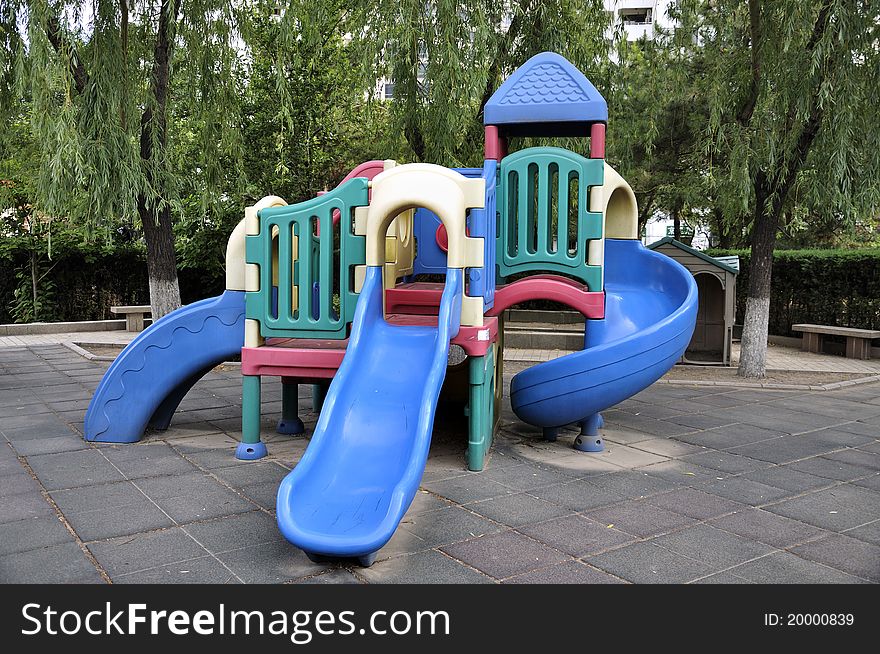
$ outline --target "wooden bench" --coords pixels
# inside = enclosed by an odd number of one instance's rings
[[[126,319],[126,330],[132,332],[139,332],[144,330],[144,319],[146,315],[151,313],[151,307],[148,305],[140,305],[138,306],[112,306],[109,311],[116,315],[125,315]]]
[[[821,354],[823,347],[824,336],[829,335],[842,336],[846,337],[846,357],[858,359],[871,359],[871,340],[880,338],[880,331],[875,330],[808,324],[792,324],[792,331],[803,332],[802,350]]]

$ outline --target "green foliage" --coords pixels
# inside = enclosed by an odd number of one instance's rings
[[[392,133],[399,136],[396,155],[404,159],[431,162],[452,167],[479,165],[482,160],[482,107],[504,78],[533,55],[548,49],[561,53],[587,73],[601,88],[607,74],[607,46],[603,35],[609,20],[601,0],[522,0],[506,3],[489,0],[448,0],[429,4],[419,0],[358,0],[349,15],[350,32],[356,36],[356,45],[363,53],[362,75],[370,84],[383,77],[394,81],[394,99],[391,103]]]
[[[632,186],[638,200],[640,228],[656,211],[677,218],[694,228],[704,221],[712,200],[703,170],[699,142],[708,117],[704,103],[700,102],[699,59],[683,56],[681,30],[666,32],[659,29],[655,39],[627,42],[620,33],[615,43],[614,83],[605,96],[609,106],[608,159]]]
[[[753,213],[758,193],[767,196],[769,212],[783,212],[783,220],[837,219],[848,222],[876,216],[880,198],[880,51],[876,46],[880,33],[880,3],[845,0],[780,0],[776,2],[728,0],[678,0],[679,30],[691,36],[688,54],[700,74],[695,86],[702,87],[701,100],[709,114],[704,143],[709,186],[726,219],[733,222]]]
[[[790,329],[792,324],[809,323],[880,330],[880,249],[840,250],[807,249],[803,250],[779,250],[774,252],[769,327],[769,333],[779,335],[795,335]],[[711,256],[736,255],[740,257],[740,273],[737,279],[737,322],[741,324],[744,317],[746,295],[743,291],[748,285],[750,254],[748,250],[709,250]]]

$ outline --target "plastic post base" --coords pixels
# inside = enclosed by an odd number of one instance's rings
[[[376,559],[378,552],[374,552],[364,555],[351,558],[330,556],[306,551],[305,553],[308,559],[313,563],[321,565],[331,563],[342,562],[354,560],[362,567],[371,567]]]
[[[543,437],[545,441],[550,442],[556,442],[558,435],[558,428],[552,427],[544,427],[543,430]]]
[[[375,561],[377,556],[377,552],[374,552],[358,557],[358,563],[363,567],[371,567]]]
[[[581,432],[576,438],[573,445],[574,449],[584,452],[600,452],[604,450],[604,441],[599,434],[599,430],[604,424],[604,420],[599,412],[590,416],[580,423],[581,428]]]
[[[296,418],[294,419],[282,419],[277,423],[276,430],[277,433],[285,435],[297,435],[303,433],[305,430],[304,425],[301,419]]]
[[[603,439],[598,436],[589,436],[584,434],[577,436],[573,444],[573,449],[583,452],[602,452],[605,448]]]
[[[265,443],[259,442],[256,443],[239,443],[235,452],[235,457],[240,460],[256,460],[265,457],[268,453]]]

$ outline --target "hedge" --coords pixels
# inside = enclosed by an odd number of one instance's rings
[[[880,330],[880,249],[857,250],[781,250],[774,253],[769,324],[769,333],[784,336],[798,336],[790,330],[792,324],[807,323]],[[740,273],[737,279],[737,323],[742,324],[747,296],[750,252],[746,250],[712,250],[707,253],[716,256],[737,254],[740,258]]]
[[[795,335],[790,328],[792,324],[807,322],[830,325],[880,329],[880,249],[864,250],[794,250],[776,251],[774,258],[769,332],[778,335]],[[96,254],[73,251],[54,259],[50,277],[54,284],[53,319],[59,321],[96,320],[113,318],[108,307],[117,304],[149,304],[145,259],[141,248],[120,247]],[[222,271],[206,263],[205,267],[188,267],[179,271],[182,298],[185,303],[220,294],[225,286]],[[0,323],[13,322],[10,308],[14,302],[15,272],[26,263],[23,251],[20,255],[0,259]],[[735,254],[740,257],[740,273],[737,280],[737,323],[742,324],[748,286],[749,252],[745,250],[709,251],[713,255]]]
[[[52,301],[52,321],[68,321],[99,320],[117,318],[108,311],[112,305],[150,304],[146,265],[143,252],[140,248],[121,247],[104,253],[90,254],[75,251],[53,258],[48,276],[54,286]],[[207,268],[186,268],[178,271],[183,303],[187,303],[220,294],[226,284],[221,272]],[[26,266],[26,255],[23,251],[8,258],[0,258],[0,324],[15,322],[11,312],[16,284],[15,271]]]

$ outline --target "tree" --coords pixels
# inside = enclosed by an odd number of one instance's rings
[[[403,135],[399,154],[407,158],[450,166],[475,165],[482,161],[482,108],[506,76],[533,55],[545,50],[557,51],[578,66],[602,89],[607,71],[607,46],[604,36],[608,21],[602,0],[519,0],[507,3],[494,0],[463,0],[429,3],[419,0],[375,0],[353,3],[349,28],[363,52],[365,81],[385,77],[394,81],[394,97],[390,107],[393,132]]]
[[[31,125],[40,151],[41,163],[35,185],[35,203],[44,213],[81,217],[90,228],[115,220],[137,217],[146,243],[151,304],[155,319],[180,306],[172,221],[180,179],[194,170],[214,170],[219,161],[238,161],[241,157],[228,155],[239,147],[237,124],[241,52],[236,41],[234,3],[223,0],[98,0],[89,3],[82,0],[7,0],[0,11],[0,49],[0,110],[15,104],[12,98],[22,97],[29,101]],[[175,161],[169,146],[169,114],[174,109],[187,112],[204,146],[199,161]],[[172,83],[184,92],[172,96]]]
[[[709,117],[705,146],[710,184],[727,221],[750,226],[751,259],[739,372],[742,377],[762,377],[765,373],[772,258],[779,231],[798,206],[810,205],[813,219],[833,215],[851,222],[876,212],[880,199],[880,54],[880,4],[875,0],[748,0],[680,0],[681,29],[690,34],[689,55],[700,62]]]
[[[679,32],[659,30],[654,39],[628,42],[622,30],[617,34],[612,83],[606,95],[610,112],[607,157],[632,186],[638,203],[638,225],[640,233],[650,218],[660,212],[673,219],[675,239],[681,239],[681,221],[688,220],[694,228],[705,219],[708,191],[699,148],[700,136],[705,127],[708,115],[699,101],[700,89],[696,83],[698,59],[684,56],[678,40],[683,36]]]

